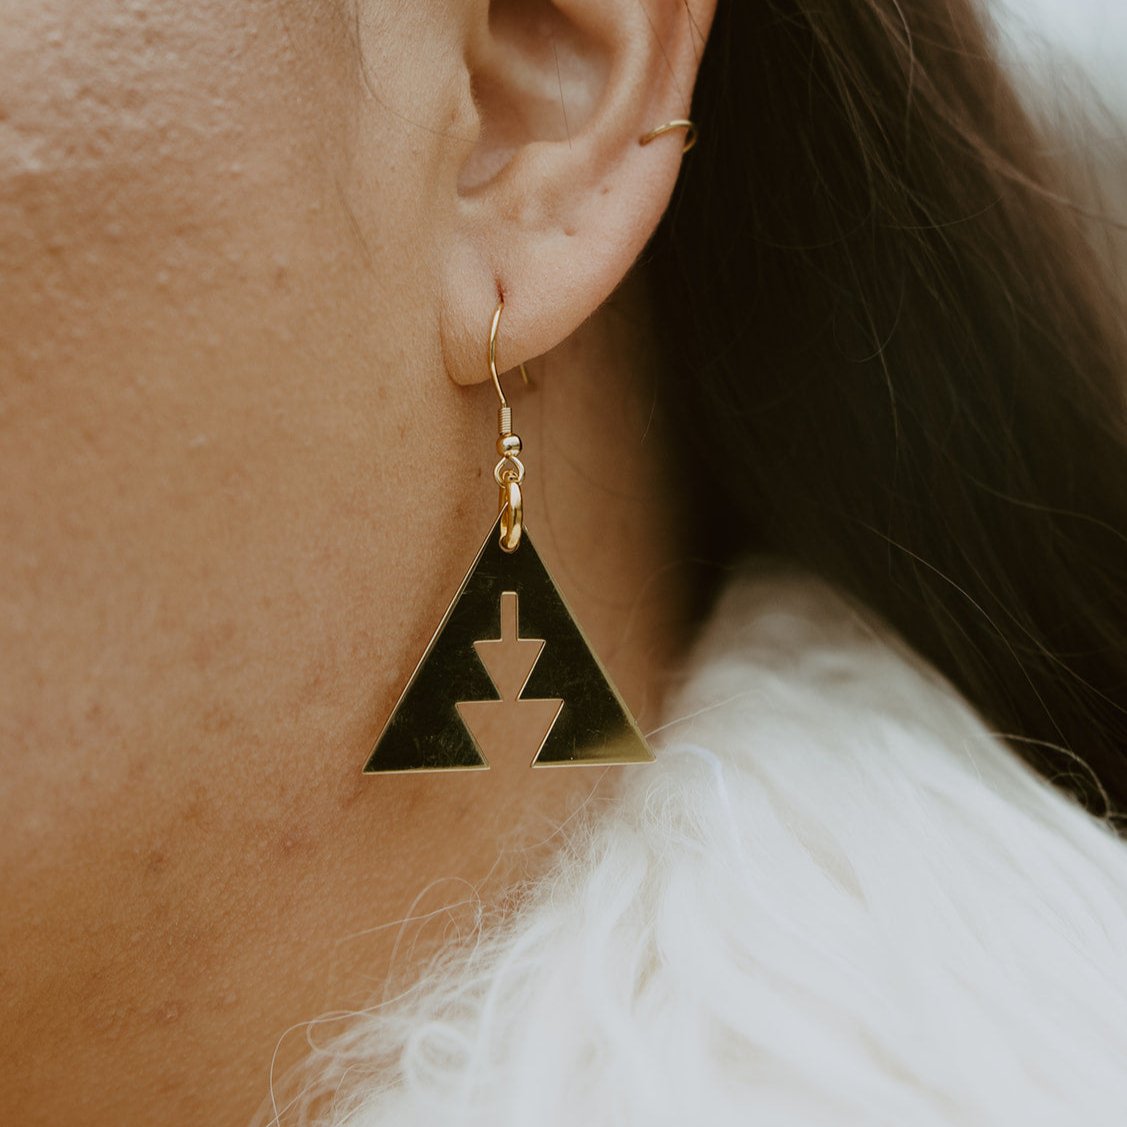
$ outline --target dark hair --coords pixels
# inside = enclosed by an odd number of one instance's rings
[[[652,251],[650,266],[672,357],[670,399],[687,408],[692,474],[707,477],[718,511],[701,513],[722,561],[749,550],[779,552],[826,577],[878,612],[941,671],[1028,760],[1103,813],[1103,799],[1127,809],[1127,450],[1123,390],[1127,371],[1117,303],[1076,211],[1063,202],[1041,141],[995,60],[987,30],[969,0],[722,0],[693,106],[703,132]]]

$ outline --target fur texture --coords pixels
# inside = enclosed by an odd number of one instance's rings
[[[346,1034],[313,1054],[305,1096],[337,1092],[321,1122],[338,1127],[571,1127],[601,1125],[779,1125],[1121,1124],[1127,1121],[1127,853],[1121,840],[1028,770],[944,684],[853,610],[810,581],[759,577],[735,585],[716,612],[660,739],[658,764],[628,772],[618,800],[570,834],[553,867],[507,923],[485,932],[404,997],[357,1017]]]

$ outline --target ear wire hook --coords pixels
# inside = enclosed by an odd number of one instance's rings
[[[500,296],[493,316],[489,335],[488,348],[488,361],[490,372],[499,400],[501,409],[508,409],[508,403],[501,386],[500,379],[496,363],[496,348],[498,331],[500,320],[504,307],[504,297]]]
[[[488,346],[488,361],[491,377],[498,396],[500,407],[508,410],[509,405],[502,388],[496,362],[496,349],[499,325],[505,303],[503,295],[499,295],[499,300],[493,316],[490,330]],[[531,382],[523,361],[518,365],[523,381],[527,385]]]
[[[503,295],[499,295],[499,300],[491,322],[488,346],[488,360],[491,377],[499,399],[497,452],[500,457],[493,474],[499,489],[499,507],[501,520],[500,543],[503,551],[512,552],[519,545],[523,522],[523,510],[521,489],[525,468],[519,456],[522,451],[522,440],[512,432],[512,412],[502,388],[496,362],[496,347],[500,318],[505,305]],[[528,383],[527,373],[522,362],[519,366],[524,382]]]

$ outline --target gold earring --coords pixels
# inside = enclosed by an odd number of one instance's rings
[[[697,142],[698,136],[697,126],[690,119],[675,119],[664,123],[644,134],[639,139],[639,144],[645,146],[660,136],[679,129],[684,129],[686,133],[682,150],[683,154],[689,152]]]
[[[487,352],[489,372],[499,399],[494,479],[500,492],[497,518],[377,740],[364,769],[365,774],[480,769],[509,764],[530,766],[605,765],[646,762],[654,758],[635,722],[598,661],[536,551],[524,523],[522,441],[512,428],[512,411],[502,387],[496,361],[497,336],[505,301],[501,296],[492,319]],[[498,735],[494,719],[502,701],[521,711],[533,726],[528,745],[522,748],[518,737],[507,730]]]

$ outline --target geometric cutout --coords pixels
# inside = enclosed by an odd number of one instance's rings
[[[481,753],[491,767],[496,767],[503,758],[507,762],[523,758],[524,765],[529,765],[543,746],[564,704],[561,698],[535,699],[522,697],[522,693],[545,645],[545,640],[521,638],[519,626],[519,595],[513,591],[503,591],[500,597],[500,638],[475,641],[474,647],[500,696],[499,700],[457,701],[455,707]],[[523,756],[520,747],[521,737],[530,734]]]
[[[654,758],[639,729],[590,648],[534,548],[526,527],[516,550],[507,554],[500,546],[498,517],[376,742],[363,772],[368,773],[485,769],[490,765],[473,732],[487,729],[487,718],[499,701],[507,701],[523,715],[531,715],[544,734],[531,741],[534,767],[647,762]]]

